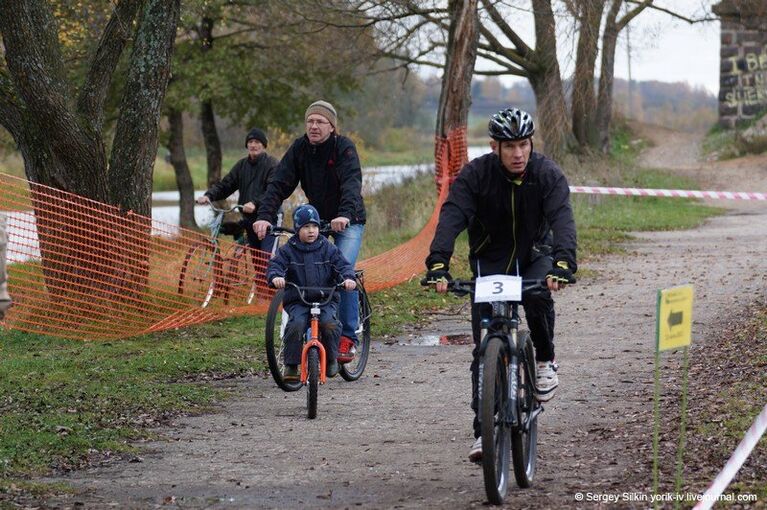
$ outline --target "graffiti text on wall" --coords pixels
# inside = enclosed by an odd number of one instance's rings
[[[749,106],[763,104],[767,104],[767,44],[761,54],[753,53],[747,53],[743,58],[731,57],[727,59],[731,64],[731,71],[727,74],[738,77],[738,85],[725,94],[725,104],[729,107],[735,107],[739,105]]]

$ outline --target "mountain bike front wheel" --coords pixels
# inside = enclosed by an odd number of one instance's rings
[[[528,331],[519,332],[519,345],[524,346],[525,357],[519,363],[517,391],[518,425],[511,433],[511,447],[515,478],[519,487],[526,488],[532,485],[536,466],[537,448],[537,421],[538,409],[540,405],[534,395],[534,352],[532,343]]]
[[[486,494],[490,503],[497,505],[502,503],[508,488],[510,460],[510,435],[505,413],[508,396],[508,368],[506,350],[501,339],[492,337],[487,344],[483,359],[483,374],[481,383],[480,407],[479,405],[482,441],[482,461]]]
[[[318,397],[320,374],[320,353],[318,348],[315,346],[309,348],[307,355],[307,369],[308,373],[307,382],[307,415],[309,419],[313,419],[317,417]]]

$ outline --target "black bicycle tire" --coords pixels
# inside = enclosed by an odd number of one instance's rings
[[[487,344],[483,358],[483,376],[480,382],[482,391],[479,405],[482,441],[482,463],[486,495],[490,503],[496,505],[501,505],[508,489],[510,446],[509,442],[510,438],[508,426],[498,414],[505,406],[508,395],[507,365],[504,359],[504,344],[500,338],[491,338]]]
[[[358,293],[359,299],[359,316],[362,320],[362,332],[358,336],[358,344],[355,360],[349,363],[342,364],[340,367],[340,373],[343,379],[350,382],[358,380],[364,372],[368,361],[371,345],[371,334],[370,327],[371,307],[365,289],[360,284],[360,289]]]
[[[534,354],[532,342],[527,331],[523,331],[518,333],[518,345],[523,345],[525,352],[524,361],[520,359],[520,373],[516,374],[518,378],[517,391],[518,415],[520,423],[516,430],[511,431],[511,448],[515,479],[518,486],[526,489],[532,485],[535,473],[537,454],[537,415],[530,422],[528,430],[524,430],[523,426],[528,417],[539,405],[534,395],[532,380],[534,370],[527,363],[534,363]]]
[[[184,258],[179,275],[178,289],[178,293],[182,295],[185,294],[187,276],[190,264],[194,257],[196,251],[203,249],[212,253],[214,266],[210,282],[200,305],[203,308],[207,307],[215,294],[217,277],[216,272],[219,272],[222,264],[221,258],[214,243],[207,241],[198,241],[190,246]]]
[[[290,382],[284,381],[282,377],[282,369],[284,368],[280,360],[279,354],[282,346],[282,340],[279,336],[282,314],[282,302],[284,291],[280,290],[274,294],[267,313],[265,325],[265,347],[268,366],[271,374],[276,384],[283,390],[287,392],[293,392],[299,390],[302,386],[300,381]]]
[[[307,415],[309,419],[314,419],[317,415],[320,372],[319,350],[318,347],[314,346],[309,348],[307,355]]]

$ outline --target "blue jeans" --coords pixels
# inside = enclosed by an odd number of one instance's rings
[[[341,298],[339,308],[339,319],[342,324],[342,335],[351,338],[357,345],[358,341],[355,332],[357,328],[359,319],[359,311],[358,292],[356,291],[345,291],[341,292]],[[334,240],[335,244],[349,263],[354,267],[361,247],[365,224],[354,224],[348,226],[344,231],[331,234]]]

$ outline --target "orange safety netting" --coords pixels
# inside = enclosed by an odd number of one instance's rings
[[[213,243],[206,234],[157,221],[69,193],[0,173],[3,195],[0,211],[7,216],[9,292],[15,302],[2,325],[15,329],[66,338],[95,340],[122,338],[230,317],[264,312],[274,291],[267,288],[263,277],[269,254],[242,245],[222,235]],[[437,223],[440,206],[446,196],[448,186],[441,186],[440,198],[430,220],[415,237],[389,251],[359,262],[358,267],[365,270],[365,284],[368,292],[394,286],[420,273]],[[466,159],[465,130],[458,130],[436,144],[436,182],[451,182]]]

